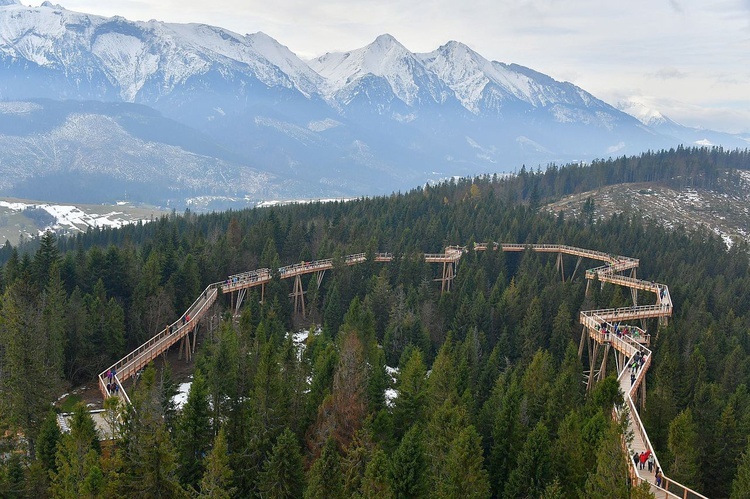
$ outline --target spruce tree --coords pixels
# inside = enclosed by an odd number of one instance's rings
[[[539,497],[552,479],[549,431],[543,423],[539,422],[528,436],[518,456],[516,466],[510,474],[508,481],[505,486],[505,497]]]
[[[364,499],[392,499],[394,496],[390,486],[389,471],[389,461],[387,456],[381,448],[377,446],[372,451],[370,460],[367,464],[363,481],[361,494]]]
[[[49,472],[56,472],[56,467],[55,462],[58,442],[61,440],[62,435],[57,421],[57,417],[54,411],[50,410],[42,423],[37,442],[37,450],[36,457],[41,463],[44,469]]]
[[[615,423],[611,423],[596,455],[596,470],[589,474],[585,486],[584,497],[605,497],[615,499],[628,499],[628,465],[626,456],[621,444],[621,432]]]
[[[259,488],[263,496],[270,499],[289,499],[302,497],[305,482],[304,471],[304,466],[299,444],[296,437],[289,429],[285,429],[278,438],[269,457],[265,462],[259,478]]]
[[[395,431],[397,437],[404,435],[411,426],[422,420],[427,387],[426,368],[423,359],[422,353],[419,349],[413,348],[400,372],[397,385],[398,397],[395,402],[393,411]]]
[[[391,458],[389,470],[390,488],[396,499],[427,497],[427,465],[424,453],[424,447],[421,430],[416,424],[409,429]]]
[[[731,499],[750,499],[750,446],[749,444],[740,461],[737,472],[732,484]]]
[[[104,481],[99,458],[100,450],[98,436],[93,421],[82,404],[78,404],[70,421],[70,433],[63,435],[58,445],[55,463],[55,471],[50,472],[51,480],[51,490],[54,496],[63,498],[96,497],[103,491]]]
[[[452,443],[450,450],[446,458],[446,477],[438,484],[437,497],[454,498],[458,497],[470,499],[481,499],[490,497],[491,492],[488,474],[484,467],[484,460],[482,454],[481,439],[473,426],[469,425],[463,429]]]
[[[692,412],[689,408],[680,413],[670,424],[669,429],[668,449],[673,459],[669,468],[669,477],[689,487],[695,487],[699,480],[699,460],[697,440],[698,436],[697,428],[693,419]]]
[[[174,497],[182,494],[183,490],[180,486],[177,475],[178,468],[176,453],[164,420],[163,409],[163,395],[157,382],[155,369],[150,364],[140,378],[140,384],[132,397],[132,405],[125,414],[124,433],[122,447],[122,489],[120,493],[139,498],[160,497]]]
[[[304,495],[304,499],[339,499],[344,497],[343,490],[343,483],[339,456],[336,442],[333,438],[329,438],[324,446],[319,458],[313,464],[308,473],[307,486]]]
[[[179,467],[179,474],[181,483],[187,486],[197,487],[203,473],[204,458],[207,453],[212,441],[212,430],[208,391],[203,373],[198,369],[195,373],[186,402],[176,421],[175,444],[177,451]]]
[[[214,440],[213,447],[206,457],[203,467],[205,471],[200,483],[200,492],[198,497],[208,499],[227,499],[234,497],[235,489],[231,487],[232,477],[232,471],[229,464],[229,458],[226,438],[223,427]]]

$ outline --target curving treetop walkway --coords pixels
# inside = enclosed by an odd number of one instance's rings
[[[587,291],[592,282],[609,283],[624,286],[631,290],[634,306],[614,309],[588,310],[579,312],[579,320],[586,334],[582,334],[579,355],[583,353],[585,343],[589,345],[588,388],[597,379],[604,379],[610,349],[614,349],[617,365],[618,379],[626,404],[613,410],[617,415],[626,414],[631,438],[623,442],[628,455],[638,452],[651,451],[659,470],[660,465],[637,410],[636,403],[639,389],[641,405],[645,400],[645,377],[652,360],[652,352],[648,347],[651,339],[642,328],[623,324],[628,321],[656,318],[663,324],[671,316],[673,307],[668,288],[665,284],[637,279],[634,271],[639,265],[638,259],[564,245],[542,244],[476,243],[474,251],[500,250],[507,252],[531,251],[558,254],[557,266],[564,280],[563,255],[578,257],[575,273],[583,258],[603,262],[604,265],[586,271]],[[170,324],[146,342],[99,374],[99,386],[104,397],[116,396],[129,405],[130,400],[122,384],[179,341],[186,343],[185,350],[188,355],[190,337],[216,301],[219,293],[243,293],[256,286],[263,287],[274,278],[271,269],[263,268],[230,276],[227,280],[210,284],[177,321]],[[634,485],[646,481],[657,498],[706,499],[702,495],[664,476],[661,487],[656,487],[654,473],[639,469],[629,457],[628,462],[631,480]],[[443,263],[442,286],[442,291],[448,291],[455,274],[456,267],[467,248],[459,246],[448,246],[441,254],[423,254],[427,263]],[[295,288],[301,275],[318,273],[318,286],[323,272],[334,269],[333,258],[284,266],[277,270],[280,279],[295,278]],[[656,293],[656,303],[651,305],[637,305],[637,291]],[[354,265],[368,261],[364,252],[343,257],[345,265]],[[644,358],[643,363],[632,381],[630,364],[637,353]],[[373,259],[378,262],[389,262],[394,259],[391,253],[377,253]],[[296,299],[305,292],[301,288],[291,295]],[[597,373],[596,366],[602,349],[603,355],[600,368]],[[619,273],[631,270],[630,277]]]

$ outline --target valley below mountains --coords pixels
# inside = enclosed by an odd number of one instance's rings
[[[47,2],[38,7],[25,7],[15,0],[0,1],[0,195],[62,203],[110,203],[125,201],[178,209],[212,210],[252,205],[263,200],[364,196],[388,193],[451,177],[516,171],[523,165],[533,167],[611,157],[677,146],[681,144],[747,148],[748,142],[744,137],[684,127],[668,119],[645,122],[602,101],[580,88],[519,65],[487,60],[462,43],[451,41],[429,53],[413,53],[386,33],[364,48],[304,61],[265,33],[242,35],[209,25],[137,22],[73,12]]]

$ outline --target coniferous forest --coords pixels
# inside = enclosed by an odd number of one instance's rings
[[[49,233],[18,248],[6,244],[0,251],[0,497],[303,497],[307,498],[504,497],[649,497],[649,491],[628,486],[622,422],[612,419],[612,406],[623,401],[613,375],[586,393],[582,378],[587,360],[578,358],[579,310],[631,305],[628,290],[605,284],[586,296],[583,272],[562,282],[553,255],[472,251],[474,241],[563,244],[640,258],[639,277],[669,284],[675,312],[667,327],[648,321],[654,355],[642,417],[667,475],[711,497],[750,498],[750,277],[747,245],[727,246],[709,231],[668,230],[633,216],[617,215],[607,220],[548,214],[539,208],[560,196],[612,183],[654,181],[713,186],[734,175],[728,169],[750,167],[748,152],[680,149],[627,158],[522,172],[513,177],[458,180],[385,197],[198,215],[188,212],[118,229],[102,229],[59,239]],[[305,281],[307,318],[295,317],[289,297],[291,283],[277,277],[267,286],[262,304],[258,290],[249,292],[238,317],[231,315],[229,297],[221,297],[220,322],[202,336],[187,403],[178,411],[172,403],[177,381],[169,368],[148,367],[129,391],[132,407],[104,407],[117,439],[100,442],[88,413],[79,405],[70,421],[70,432],[61,433],[51,403],[70,386],[91,382],[97,374],[177,318],[208,285],[238,272],[330,257],[336,262],[319,287]],[[467,246],[450,293],[440,293],[439,266],[423,262],[422,253],[439,253],[451,243]],[[345,266],[343,256],[363,251],[371,258],[365,264]],[[376,263],[371,256],[384,250],[395,254],[392,263]],[[301,348],[291,336],[303,327],[311,331]]]

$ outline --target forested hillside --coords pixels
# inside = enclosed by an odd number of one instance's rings
[[[688,234],[622,216],[600,221],[541,213],[538,206],[558,196],[588,189],[587,184],[660,178],[667,182],[711,182],[726,177],[726,167],[747,167],[747,154],[700,150],[679,150],[583,166],[557,167],[504,179],[489,178],[455,181],[388,197],[201,215],[189,213],[116,230],[104,229],[57,241],[51,234],[24,248],[3,247],[2,297],[0,303],[0,434],[3,438],[0,490],[6,497],[182,497],[196,494],[202,497],[647,497],[647,492],[628,490],[626,457],[620,447],[621,425],[611,419],[611,406],[621,400],[615,379],[607,378],[586,395],[577,347],[580,309],[628,306],[630,296],[617,286],[596,286],[587,298],[582,275],[562,283],[553,257],[533,253],[473,252],[473,242],[560,243],[640,258],[639,277],[669,284],[676,314],[665,329],[648,322],[654,352],[643,419],[668,475],[712,497],[745,497],[750,487],[750,279],[747,247],[736,245],[729,252],[719,238],[702,232]],[[204,339],[187,404],[178,412],[170,403],[176,385],[169,370],[146,369],[132,393],[133,407],[125,411],[114,446],[100,446],[82,409],[62,436],[48,407],[66,385],[85,382],[180,315],[207,284],[237,272],[329,257],[338,261],[319,289],[306,282],[308,318],[293,317],[289,282],[276,279],[267,287],[263,304],[258,294],[248,297],[238,321],[225,312],[220,327]],[[440,252],[448,243],[468,246],[450,293],[440,294],[436,266],[424,263],[421,253]],[[392,251],[394,262],[344,266],[343,255],[360,252]],[[323,326],[299,348],[289,333],[316,323]]]

